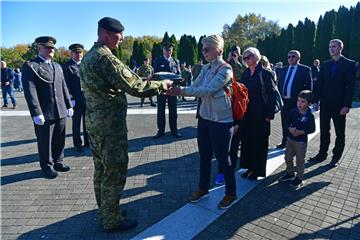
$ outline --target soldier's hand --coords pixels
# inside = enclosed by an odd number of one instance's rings
[[[45,119],[43,115],[40,115],[33,117],[33,120],[36,125],[44,125],[45,121]]]

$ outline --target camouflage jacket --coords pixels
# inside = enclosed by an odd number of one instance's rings
[[[195,81],[195,80],[199,75],[202,69],[203,65],[204,64],[199,64],[199,63],[195,65],[192,67],[193,80]]]
[[[147,97],[156,95],[168,88],[163,81],[142,81],[140,77],[134,73],[114,55],[106,45],[96,43],[84,57],[80,66],[80,74],[81,84],[84,90],[85,97],[87,102],[86,117],[86,125],[89,133],[113,135],[123,134],[127,132],[126,124],[127,102],[125,93],[139,97]]]
[[[246,68],[239,62],[235,62],[234,59],[229,59],[231,60],[227,62],[231,65],[234,75],[235,79],[235,80],[239,82],[242,76],[242,75]]]
[[[154,71],[153,67],[151,65],[147,64],[144,64],[137,69],[137,73],[140,77],[144,78],[148,78],[146,77],[153,75]]]

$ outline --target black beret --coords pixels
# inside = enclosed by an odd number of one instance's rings
[[[124,26],[116,19],[109,17],[104,17],[98,21],[98,25],[104,29],[115,33],[123,32],[124,30]]]
[[[84,47],[82,44],[76,43],[75,44],[71,44],[69,47],[69,50],[77,52],[79,51],[83,51]]]
[[[43,36],[36,38],[35,41],[37,44],[51,47],[56,47],[54,46],[56,43],[56,39],[50,36]]]
[[[174,44],[170,42],[164,42],[163,44],[163,48],[167,48],[174,47]]]

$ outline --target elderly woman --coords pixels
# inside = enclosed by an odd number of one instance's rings
[[[274,118],[275,108],[275,86],[274,75],[267,69],[262,66],[260,62],[261,56],[258,49],[254,48],[247,48],[243,54],[243,60],[244,64],[247,68],[244,72],[240,81],[242,83],[248,88],[249,98],[249,103],[247,111],[240,123],[241,143],[240,167],[247,169],[242,175],[242,177],[246,177],[251,180],[255,180],[259,177],[266,177],[266,165],[268,149],[268,143],[270,132],[270,121]]]
[[[200,156],[200,173],[199,188],[190,198],[190,202],[196,202],[203,198],[207,197],[210,183],[211,161],[214,154],[224,173],[225,183],[225,195],[218,205],[218,209],[225,209],[230,207],[234,202],[236,198],[236,187],[234,170],[229,157],[229,149],[233,128],[233,121],[231,103],[230,97],[225,93],[224,88],[230,85],[233,74],[231,68],[222,58],[224,43],[223,38],[219,35],[215,34],[207,37],[202,40],[203,47],[202,51],[205,58],[209,63],[203,66],[201,72],[192,85],[187,87],[174,87],[167,93],[171,95],[193,96],[201,98],[201,103],[199,109],[199,113],[197,135],[198,145]]]

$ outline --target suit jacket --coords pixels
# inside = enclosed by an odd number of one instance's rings
[[[25,97],[32,117],[44,114],[45,120],[53,120],[66,117],[67,115],[67,109],[72,108],[70,97],[61,66],[57,62],[52,62],[52,67],[41,59],[40,56],[23,64],[22,69],[22,78]]]
[[[350,108],[352,104],[352,98],[354,93],[355,81],[355,62],[342,56],[341,56],[337,63],[336,63],[331,59],[326,61],[321,65],[320,69],[320,73],[318,87],[315,92],[315,102],[320,101],[321,103],[325,103],[334,108],[336,111],[340,109],[345,106]],[[337,64],[336,70],[332,76],[332,64]]]
[[[290,104],[289,108],[290,107],[295,107],[296,105],[297,99],[297,95],[303,90],[308,90],[312,91],[312,79],[311,68],[307,66],[302,64],[298,64],[297,70],[296,70],[292,84],[291,89],[291,95],[290,101],[284,101],[285,104]],[[283,90],[285,82],[286,75],[288,70],[290,66],[285,66],[287,67],[282,68],[278,77],[278,88],[283,98]]]
[[[70,95],[71,99],[74,99],[76,105],[84,105],[85,103],[85,99],[84,94],[81,87],[80,80],[80,67],[76,62],[71,59],[72,60],[70,60],[64,64],[63,69],[65,79]]]
[[[154,65],[153,65],[155,74],[156,73],[159,72],[171,72],[176,74],[180,74],[181,73],[180,68],[179,61],[174,58],[173,59],[175,62],[175,66],[171,67],[170,64],[170,62],[163,56],[159,56],[161,57],[157,57],[154,61]]]

